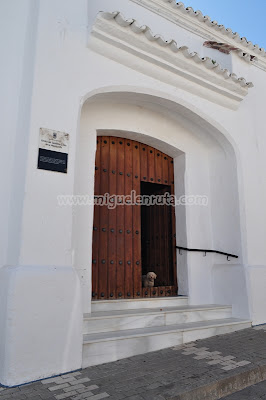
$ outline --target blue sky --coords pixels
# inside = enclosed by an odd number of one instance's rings
[[[227,28],[231,28],[234,32],[238,32],[241,37],[245,37],[253,43],[258,45],[266,50],[266,0],[220,0],[183,0],[183,2],[186,7],[191,6],[195,10],[200,10],[204,15],[208,15],[211,19],[216,21],[220,24],[222,24]]]

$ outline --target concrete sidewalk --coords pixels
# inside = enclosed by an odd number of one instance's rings
[[[258,383],[266,380],[266,325],[258,328],[252,328],[224,335],[217,336],[180,346],[129,358],[112,363],[91,367],[81,371],[11,389],[0,388],[0,400],[10,399],[53,400],[81,400],[85,399],[96,400],[107,398],[111,400],[125,399],[130,400],[212,400],[222,398],[227,400],[266,399],[266,383]]]

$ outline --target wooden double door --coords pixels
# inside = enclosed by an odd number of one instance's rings
[[[163,196],[167,193],[174,194],[174,178],[173,159],[167,155],[156,149],[138,142],[118,137],[100,136],[97,140],[97,146],[95,168],[95,196],[93,234],[92,265],[92,299],[118,299],[147,297],[170,296],[177,295],[175,224],[174,206],[163,204]],[[143,288],[142,283],[142,276],[151,271],[156,273],[157,277],[154,288]],[[150,199],[155,197],[161,195],[159,203]]]

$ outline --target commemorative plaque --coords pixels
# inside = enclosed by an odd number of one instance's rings
[[[40,128],[39,144],[38,163],[38,169],[42,169],[47,170],[64,173],[67,173],[68,158],[69,142],[69,134],[44,128]]]

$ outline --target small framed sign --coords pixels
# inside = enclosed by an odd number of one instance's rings
[[[69,134],[67,133],[52,130],[43,128],[40,128],[39,144],[38,163],[38,169],[41,169],[59,172],[63,173],[67,173],[68,160],[69,142]]]

